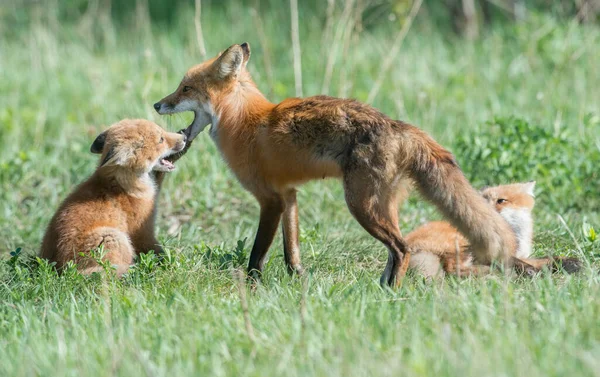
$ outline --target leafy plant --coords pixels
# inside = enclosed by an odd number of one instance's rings
[[[246,237],[242,240],[238,240],[235,249],[230,251],[226,250],[221,246],[212,247],[205,246],[205,258],[209,264],[216,264],[219,268],[226,269],[232,267],[238,267],[246,264],[248,256],[245,250],[245,246],[247,239]]]
[[[582,231],[583,231],[584,236],[589,242],[593,243],[598,240],[598,235],[595,230],[591,225],[584,223]]]
[[[470,132],[458,138],[454,150],[464,171],[476,186],[498,184],[522,181],[536,180],[540,199],[548,207],[553,210],[600,208],[600,197],[598,193],[600,178],[597,161],[600,161],[600,151],[593,140],[587,140],[576,137],[567,130],[553,132],[542,126],[530,123],[522,119],[511,117],[509,118],[497,118],[486,125],[489,126],[480,132]]]

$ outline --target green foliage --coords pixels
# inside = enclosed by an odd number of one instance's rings
[[[594,242],[596,241],[598,237],[596,232],[594,228],[588,225],[586,226],[584,226],[584,233],[588,241],[593,243]]]
[[[498,118],[488,124],[481,132],[464,134],[454,144],[458,160],[469,178],[477,185],[493,185],[509,182],[521,182],[536,180],[540,201],[549,208],[555,211],[592,209],[596,210],[600,209],[600,197],[598,193],[600,185],[600,143],[595,134],[586,139],[577,138],[568,128],[555,131],[517,118]]]
[[[204,256],[207,263],[214,265],[222,269],[228,269],[232,267],[236,268],[242,266],[247,263],[248,257],[245,247],[247,238],[242,239],[244,240],[238,240],[235,248],[232,251],[224,249],[223,245],[219,246],[211,247],[204,245]]]

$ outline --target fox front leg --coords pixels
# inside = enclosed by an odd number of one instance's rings
[[[285,262],[289,273],[301,275],[303,272],[303,267],[301,266],[299,237],[299,230],[298,209],[296,197],[296,190],[293,189],[284,194],[285,208],[283,215],[282,228],[283,234],[284,256]]]
[[[279,196],[275,196],[267,199],[259,200],[261,205],[260,218],[259,226],[251,253],[248,268],[249,277],[258,280],[263,269],[267,253],[272,243],[284,209],[284,200]]]

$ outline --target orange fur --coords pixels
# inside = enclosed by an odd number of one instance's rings
[[[447,222],[437,221],[428,223],[410,232],[405,238],[413,255],[410,267],[429,277],[450,274],[461,276],[472,275],[481,275],[489,273],[489,267],[475,263],[471,251],[469,242],[457,229]],[[518,246],[513,261],[514,268],[519,272],[529,274],[535,273],[546,267],[555,270],[560,266],[569,272],[576,272],[580,266],[580,262],[574,258],[530,258],[531,251],[533,220],[531,212],[535,203],[533,191],[536,182],[526,182],[492,187],[483,189],[481,193],[485,200],[499,212],[510,224],[517,238]]]
[[[93,175],[75,189],[61,205],[49,224],[42,243],[41,256],[55,263],[59,270],[69,261],[75,261],[80,272],[89,273],[101,270],[94,259],[90,258],[90,251],[101,246],[107,251],[105,259],[117,267],[117,274],[123,274],[132,263],[135,255],[153,250],[160,253],[161,248],[154,235],[154,223],[156,212],[156,197],[158,189],[154,178],[151,174],[170,170],[174,167],[163,161],[168,157],[184,150],[185,136],[165,131],[154,123],[144,120],[124,120],[117,123],[98,136],[91,149],[95,153],[101,153],[101,162]]]
[[[246,67],[250,54],[249,45],[244,44],[232,46],[217,57],[188,70],[176,91],[154,105],[160,115],[192,110],[195,114],[194,121],[186,130],[192,140],[208,125],[212,124],[210,133],[227,163],[243,186],[256,197],[261,207],[260,221],[248,268],[251,273],[260,273],[282,215],[284,219],[284,250],[289,271],[301,271],[299,252],[295,187],[310,180],[334,177],[343,179],[346,201],[351,212],[360,224],[388,248],[388,261],[381,280],[383,284],[398,285],[408,263],[407,248],[399,230],[397,207],[410,181],[452,221],[470,240],[474,255],[484,264],[496,259],[508,262],[516,247],[514,237],[505,221],[487,205],[466,180],[450,153],[422,131],[411,125],[391,119],[372,107],[353,100],[321,96],[287,99],[277,105],[268,101],[256,87]]]

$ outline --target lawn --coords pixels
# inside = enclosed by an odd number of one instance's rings
[[[168,252],[161,264],[151,255],[142,258],[126,278],[84,277],[69,269],[59,276],[47,262],[35,259],[45,228],[61,200],[96,168],[97,157],[88,150],[97,133],[122,118],[148,118],[175,132],[191,122],[191,113],[161,118],[151,105],[175,89],[187,68],[204,60],[194,22],[194,7],[182,4],[166,18],[157,18],[142,4],[117,16],[100,6],[76,7],[67,12],[50,0],[23,7],[0,5],[0,355],[0,376],[367,376],[600,376],[600,241],[595,237],[600,225],[600,25],[584,25],[547,13],[531,12],[525,21],[493,23],[473,42],[453,34],[446,25],[437,25],[429,7],[418,15],[371,104],[390,116],[416,124],[454,152],[469,179],[478,187],[523,180],[538,181],[534,253],[577,256],[586,262],[578,275],[544,274],[528,279],[493,275],[485,278],[445,279],[430,282],[410,273],[399,291],[382,290],[378,283],[388,252],[356,223],[346,209],[339,181],[307,183],[299,192],[302,255],[306,276],[290,278],[285,271],[280,234],[271,249],[262,284],[249,293],[235,271],[244,270],[258,222],[258,204],[236,181],[207,134],[202,134],[166,180],[160,199],[157,234]],[[302,85],[303,95],[327,94],[367,101],[404,21],[406,10],[358,25],[353,8],[338,4],[329,10],[323,5],[299,8]],[[201,23],[207,58],[235,43],[249,42],[253,49],[249,68],[259,88],[274,102],[296,94],[289,3],[270,0],[257,5],[211,2],[202,8]],[[404,233],[440,215],[415,194],[400,208],[401,229]]]

